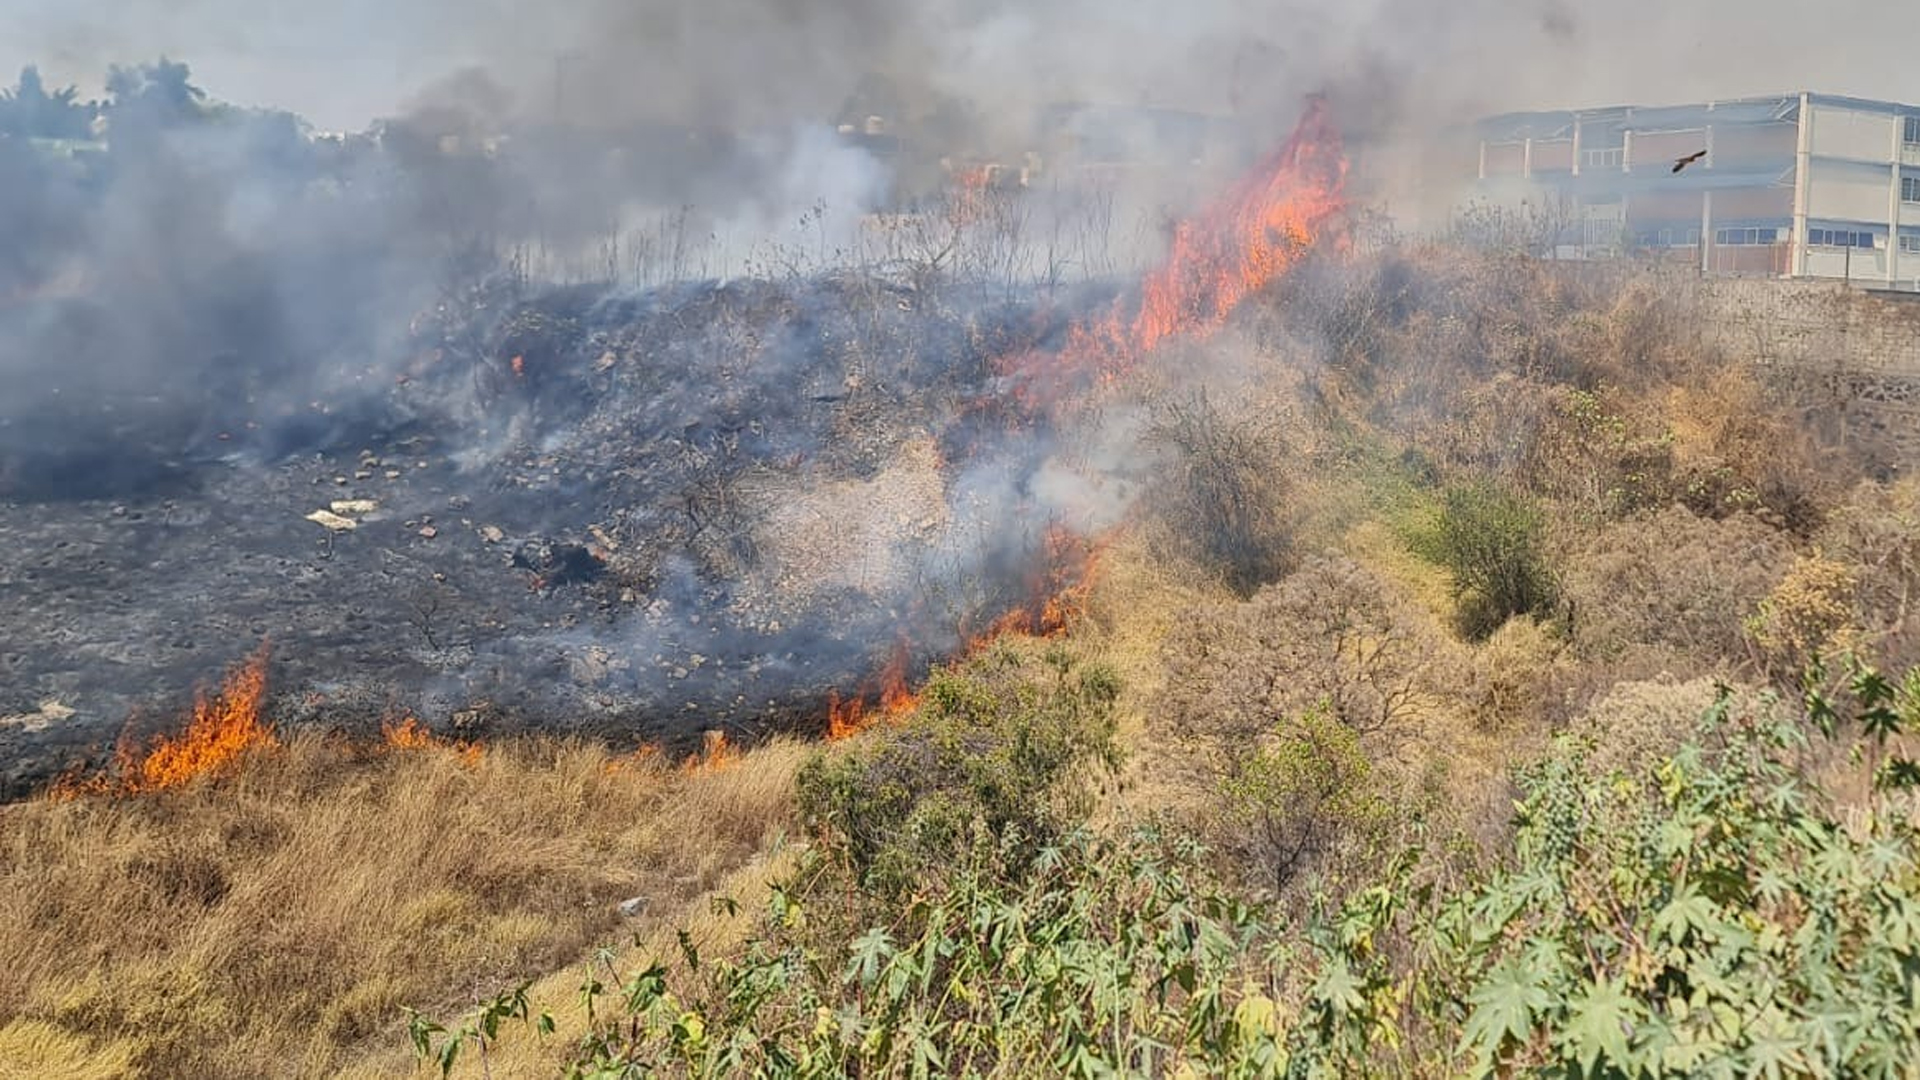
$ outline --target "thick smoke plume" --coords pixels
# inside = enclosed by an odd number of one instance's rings
[[[1323,90],[1358,157],[1411,147],[1402,179],[1443,201],[1444,127],[1490,109],[1774,92],[1773,73],[1834,91],[1899,97],[1871,56],[1894,21],[1828,61],[1767,30],[1764,5],[1421,4],[972,0],[949,6],[834,0],[479,5],[418,1],[294,8],[220,0],[132,7],[102,21],[46,0],[13,0],[4,60],[38,64],[0,104],[0,505],[5,642],[0,651],[0,753],[17,779],[28,733],[98,735],[275,636],[277,663],[314,709],[416,707],[441,724],[516,712],[651,734],[817,714],[821,690],[853,688],[902,647],[921,665],[1020,603],[1057,526],[1092,532],[1122,517],[1144,461],[1123,415],[1092,431],[1012,404],[1035,381],[1006,358],[1069,354],[1077,316],[1108,311],[1121,281],[1181,241],[1172,223],[1286,139],[1304,94]],[[1100,184],[1067,177],[1061,144],[1106,141],[1127,167]],[[1360,168],[1356,197],[1403,199]],[[1012,199],[984,163],[1029,181]]]

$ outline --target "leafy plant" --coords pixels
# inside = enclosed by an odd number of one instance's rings
[[[414,1009],[407,1008],[409,1033],[417,1057],[435,1062],[443,1077],[449,1076],[463,1048],[471,1041],[479,1053],[483,1075],[491,1077],[488,1049],[497,1038],[501,1021],[517,1019],[533,1025],[541,1035],[551,1034],[556,1028],[551,1016],[543,1012],[533,1018],[527,992],[529,984],[523,983],[514,989],[502,992],[486,1002],[457,1027],[450,1030]]]
[[[1486,638],[1516,614],[1547,615],[1558,603],[1559,585],[1545,552],[1545,516],[1539,508],[1524,497],[1483,482],[1453,486],[1444,493],[1441,509],[1430,529],[1417,540],[1421,553],[1451,571],[1457,608],[1457,628],[1472,641]]]

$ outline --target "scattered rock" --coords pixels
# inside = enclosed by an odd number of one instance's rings
[[[631,918],[640,916],[646,911],[649,904],[648,898],[643,896],[635,896],[622,901],[618,904],[618,910],[621,916]]]
[[[10,715],[0,715],[0,727],[15,726],[28,733],[36,733],[44,730],[56,723],[70,718],[75,715],[75,709],[53,700],[49,700],[42,703],[36,712]]]
[[[357,528],[357,521],[323,509],[308,514],[305,519],[313,522],[331,531],[338,532],[350,531]]]
[[[478,531],[483,541],[489,544],[498,544],[504,539],[504,532],[496,526],[489,525],[481,527]]]
[[[417,533],[421,538],[430,540],[435,538],[438,534],[438,529],[430,525],[421,527]]]
[[[330,505],[330,510],[335,514],[345,516],[365,515],[375,512],[378,508],[378,501],[366,499],[353,499],[351,500],[335,500]]]

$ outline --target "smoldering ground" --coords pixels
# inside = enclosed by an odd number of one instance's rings
[[[289,102],[351,129],[373,116],[399,117],[372,134],[313,139],[289,113],[214,106],[169,66],[138,73],[111,96],[104,151],[0,139],[0,378],[0,543],[6,633],[0,746],[16,779],[105,737],[137,706],[162,714],[192,684],[269,636],[292,710],[422,708],[438,723],[525,713],[649,734],[807,715],[825,688],[855,686],[902,637],[927,656],[952,647],[981,615],[1014,604],[1049,519],[1085,512],[1091,483],[1064,482],[1059,430],[998,412],[994,356],[1047,345],[1088,301],[1059,293],[1058,259],[1006,263],[995,290],[934,292],[902,266],[952,272],[919,237],[854,275],[836,274],[891,166],[828,135],[869,71],[883,74],[882,113],[979,156],[1018,148],[1037,105],[1063,100],[1142,102],[1238,114],[1279,141],[1302,91],[1330,87],[1349,126],[1382,137],[1531,95],[1657,98],[1751,77],[1752,49],[1688,63],[1709,23],[1670,13],[1630,62],[1606,63],[1621,18],[1569,7],[1201,4],[1170,12],[1138,5],[776,5],[738,1],[719,6],[581,4],[490,10],[404,3],[382,13],[382,44],[360,48],[373,13],[354,9],[294,42],[256,5],[241,18],[211,2],[99,25],[34,8],[61,79],[170,47],[236,79],[219,95]],[[1103,444],[1097,480],[1122,479],[1141,459]],[[601,284],[569,291],[540,285],[547,275]],[[1076,277],[1100,276],[1083,248]],[[1515,61],[1489,76],[1489,50]],[[352,528],[308,521],[322,509]]]

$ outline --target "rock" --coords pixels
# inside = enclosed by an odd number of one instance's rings
[[[435,538],[438,533],[438,529],[431,525],[421,527],[417,533],[421,538],[430,540]]]
[[[378,508],[378,501],[366,499],[352,499],[350,500],[337,500],[330,503],[330,510],[335,514],[344,516],[363,515],[375,512]]]
[[[504,532],[496,526],[489,525],[481,527],[478,531],[483,541],[489,544],[498,544],[504,539]]]
[[[512,565],[533,572],[543,587],[590,581],[598,577],[605,568],[605,562],[582,545],[550,540],[538,539],[524,542],[513,552]]]
[[[344,517],[324,509],[315,511],[306,515],[305,519],[320,525],[331,531],[337,532],[350,531],[357,528],[357,522],[350,518]]]
[[[637,917],[645,912],[649,904],[648,898],[643,896],[635,896],[622,901],[618,904],[618,910],[621,916],[629,918]]]

